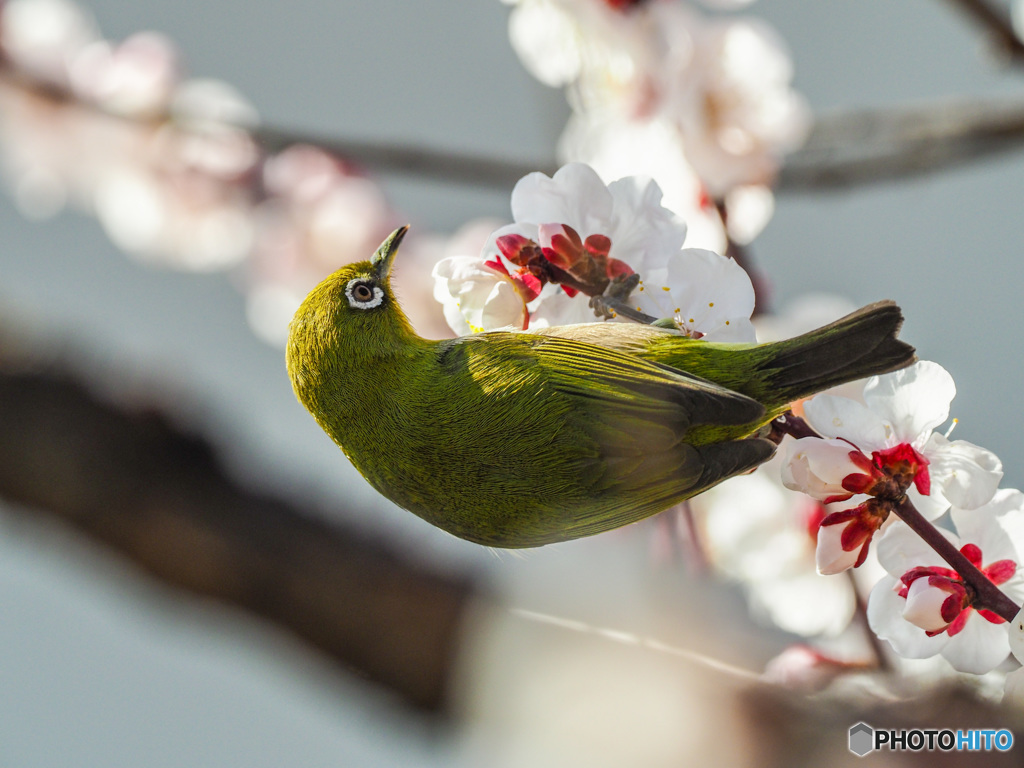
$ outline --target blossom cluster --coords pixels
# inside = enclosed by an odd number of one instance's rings
[[[980,674],[992,670],[1008,657],[1010,650],[1005,616],[978,590],[976,578],[987,579],[1018,605],[1024,600],[1024,493],[998,487],[1003,475],[1000,460],[988,450],[933,430],[947,421],[955,387],[951,376],[939,365],[926,361],[884,376],[873,377],[865,384],[860,401],[823,393],[803,404],[804,419],[819,436],[802,437],[789,443],[782,476],[787,487],[801,491],[828,506],[817,535],[817,565],[820,573],[833,574],[863,565],[873,544],[886,575],[871,590],[866,616],[874,632],[904,658],[920,658],[941,655],[958,671]],[[909,524],[948,518],[950,528],[929,528],[953,546],[978,573],[966,566],[955,567]]]
[[[640,282],[627,299],[637,311],[658,318],[671,318],[678,329],[693,337],[724,341],[753,341],[754,292],[749,276],[734,260],[708,250],[682,247],[688,231],[682,218],[662,205],[661,188],[651,178],[625,177],[606,185],[594,170],[585,164],[570,163],[550,177],[538,172],[525,177],[514,187],[511,204],[514,223],[497,229],[485,242],[479,255],[448,256],[434,267],[435,293],[454,332],[461,334],[505,327],[526,328],[594,321],[594,315],[581,291],[598,296],[614,279],[636,273]]]
[[[690,244],[721,251],[721,222],[707,204],[709,197],[725,204],[730,238],[744,243],[753,237],[770,217],[773,205],[770,187],[784,154],[800,146],[809,128],[809,110],[801,97],[789,86],[794,71],[784,43],[766,23],[753,17],[708,16],[679,0],[650,0],[646,2],[604,2],[600,0],[505,0],[513,6],[509,26],[510,39],[526,68],[544,84],[568,87],[573,114],[560,142],[563,159],[587,162],[606,178],[645,174],[657,176],[671,207],[685,214],[700,236]]]
[[[341,264],[366,257],[398,222],[379,185],[346,161],[318,147],[296,143],[270,152],[252,133],[259,120],[255,109],[229,83],[186,77],[182,57],[171,40],[155,32],[140,32],[118,43],[104,39],[89,14],[69,0],[8,0],[0,10],[0,64],[21,73],[20,79],[0,79],[3,166],[17,206],[28,218],[49,218],[69,204],[94,213],[112,241],[124,251],[150,264],[199,271],[235,269],[248,297],[248,316],[255,331],[266,340],[283,344],[288,322],[307,291]],[[23,81],[36,82],[39,87],[23,88]]]

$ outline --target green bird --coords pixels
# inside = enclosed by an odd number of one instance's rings
[[[796,400],[845,382],[902,368],[915,361],[914,348],[895,338],[903,319],[895,303],[878,302],[803,336],[766,344],[709,343],[650,325],[600,322],[527,331],[493,331],[444,340],[427,340],[414,333],[388,282],[392,264],[407,226],[390,234],[371,259],[341,267],[309,293],[290,324],[286,365],[297,397],[371,485],[393,502],[458,537],[493,547],[524,548],[592,535],[644,519],[770,459],[777,445],[765,437],[769,424]]]

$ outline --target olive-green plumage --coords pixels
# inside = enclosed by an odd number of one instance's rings
[[[496,331],[442,341],[425,340],[413,332],[389,285],[390,266],[406,228],[392,233],[371,260],[343,267],[315,288],[300,307],[290,327],[286,364],[297,396],[368,481],[385,496],[433,524],[462,538],[496,547],[530,547],[594,534],[646,518],[768,459],[776,446],[757,434],[795,400],[844,382],[901,368],[915,361],[913,349],[895,338],[903,318],[891,301],[870,305],[826,327],[787,341],[759,345],[706,343],[669,330],[635,324],[594,323],[528,332]]]

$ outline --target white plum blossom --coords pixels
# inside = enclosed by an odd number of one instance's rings
[[[660,270],[650,273],[654,279],[645,278],[632,295],[638,310],[657,317],[673,318],[677,327],[692,336],[713,341],[738,342],[754,342],[756,338],[750,318],[755,305],[755,294],[749,275],[734,260],[708,250],[689,248],[681,251],[672,257],[664,271],[664,277],[659,285]]]
[[[610,257],[626,263],[636,272],[644,273],[665,264],[669,256],[681,248],[686,236],[686,222],[677,214],[662,205],[662,191],[651,178],[630,176],[606,184],[590,166],[582,163],[568,163],[551,177],[539,172],[529,174],[518,181],[510,197],[514,223],[497,231],[485,248],[491,255],[498,255],[496,240],[505,234],[518,234],[535,241],[539,240],[539,227],[543,224],[561,224],[573,228],[583,241],[594,235],[606,236],[611,242]]]
[[[678,215],[661,205],[661,189],[650,178],[626,177],[606,185],[591,167],[573,162],[549,177],[541,173],[528,174],[515,186],[512,196],[513,224],[500,228],[490,237],[475,265],[465,259],[436,268],[437,298],[444,304],[455,333],[494,329],[512,324],[538,327],[594,321],[586,296],[575,298],[580,287],[606,284],[617,277],[638,273],[642,281],[629,298],[641,312],[674,319],[677,327],[697,339],[754,342],[753,328],[749,320],[755,302],[750,277],[732,260],[707,250],[681,248],[686,236],[686,225]]]
[[[767,682],[809,694],[820,692],[829,686],[838,676],[866,668],[865,664],[843,660],[829,655],[818,649],[805,644],[796,644],[788,647],[766,664],[762,678]]]
[[[1006,675],[1005,682],[1003,704],[1012,703],[1018,708],[1024,708],[1024,666]],[[1010,651],[1018,663],[1024,665],[1024,609],[1022,609],[1010,624],[1008,629]]]
[[[88,45],[71,63],[70,70],[71,85],[79,96],[113,113],[144,118],[158,116],[167,109],[179,81],[179,55],[175,46],[169,39],[155,32],[136,33],[115,47],[105,40]]]
[[[499,262],[482,262],[474,257],[455,256],[443,259],[434,268],[433,275],[435,282],[434,296],[443,306],[446,321],[456,334],[461,335],[508,327],[522,329],[527,326],[529,317],[526,307],[527,299],[518,290],[508,273]]]
[[[559,156],[566,162],[582,162],[591,166],[606,180],[632,175],[648,176],[656,180],[663,193],[663,205],[683,217],[687,225],[685,246],[723,252],[728,243],[722,218],[698,177],[686,158],[678,129],[668,120],[659,116],[626,118],[621,115],[585,112],[572,115],[559,140]],[[745,219],[742,211],[736,218],[737,226],[741,227]],[[734,220],[730,211],[730,228]]]
[[[892,508],[905,495],[927,519],[935,519],[952,504],[964,509],[980,507],[991,499],[1002,477],[1002,466],[995,454],[965,441],[952,441],[932,430],[946,420],[956,387],[948,373],[939,365],[924,360],[903,370],[869,379],[863,390],[864,404],[848,398],[821,394],[803,404],[806,421],[821,437],[804,437],[790,445],[783,477],[787,487],[800,490],[824,502],[848,501],[850,508],[829,514],[822,527],[841,526],[841,536],[832,531],[819,535],[819,560],[831,573],[856,565],[865,554],[875,532],[885,523]],[[852,561],[841,553],[860,553]]]
[[[766,23],[750,18],[716,20],[702,24],[695,40],[693,57],[677,87],[666,93],[664,108],[679,124],[688,159],[713,196],[722,197],[738,186],[770,184],[785,153],[800,147],[810,126],[810,111],[803,99],[789,87],[793,74],[792,62],[781,38]]]
[[[881,638],[888,641],[899,655],[908,658],[926,658],[940,654],[958,671],[982,674],[997,667],[1010,653],[1011,646],[1007,622],[991,610],[975,604],[972,590],[966,589],[962,577],[902,521],[892,525],[878,543],[877,550],[879,561],[888,573],[872,590],[868,607],[868,618],[873,631]],[[954,508],[950,514],[958,534],[945,531],[940,532],[1010,598],[1019,604],[1024,600],[1024,573],[1020,568],[1024,551],[1019,534],[1024,528],[1024,495],[1015,490],[1000,490],[988,504],[973,510]]]

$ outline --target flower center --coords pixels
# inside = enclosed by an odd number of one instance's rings
[[[930,477],[928,471],[928,460],[908,443],[903,443],[881,451],[875,451],[870,459],[857,449],[849,454],[851,461],[864,471],[847,475],[842,482],[842,487],[852,493],[862,493],[893,502],[900,502],[912,483],[922,495],[930,495]]]
[[[561,284],[567,295],[573,296],[580,292],[590,296],[601,295],[613,279],[634,273],[627,263],[609,256],[612,246],[611,239],[604,234],[591,234],[585,240],[568,224],[548,223],[539,225],[539,243],[520,235],[512,234],[497,238],[496,244],[506,260],[519,267],[519,274],[530,273],[541,287],[550,282]]]

